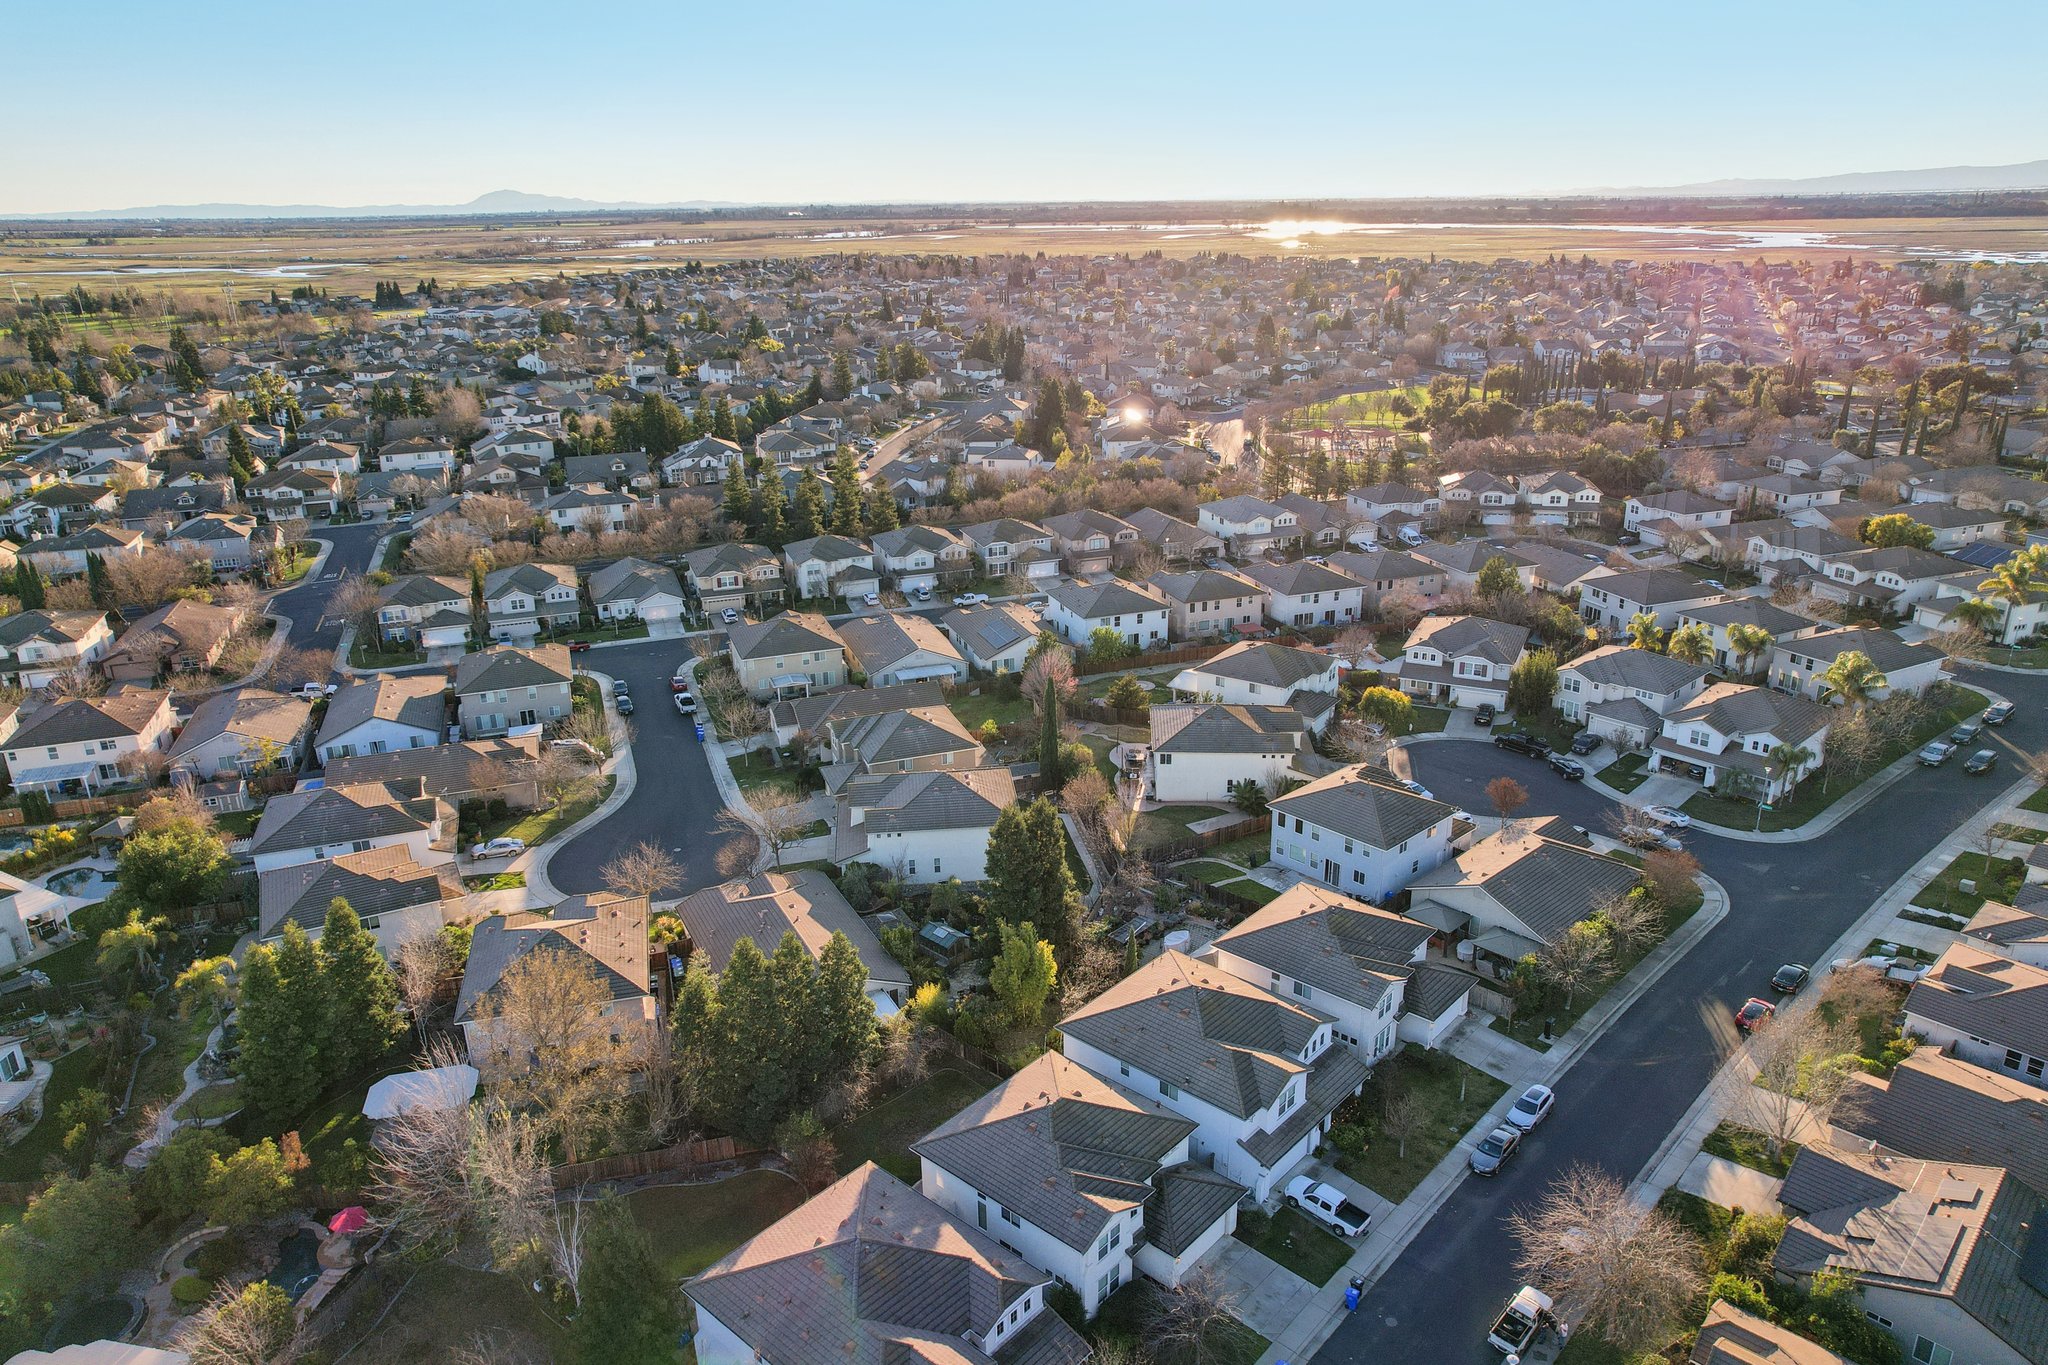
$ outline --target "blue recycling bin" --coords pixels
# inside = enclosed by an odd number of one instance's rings
[[[701,742],[705,737],[705,729],[702,721],[697,721],[694,725],[696,739]]]

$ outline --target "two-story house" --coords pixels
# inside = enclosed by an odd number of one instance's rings
[[[202,782],[225,776],[296,770],[304,753],[311,723],[312,703],[257,687],[242,687],[211,695],[201,702],[169,750],[171,768],[185,770]]]
[[[1177,640],[1198,640],[1262,625],[1267,610],[1268,592],[1263,586],[1232,570],[1199,569],[1185,572],[1160,572],[1147,581],[1168,600],[1170,637]]]
[[[453,686],[463,737],[473,739],[527,726],[552,726],[568,720],[572,713],[571,689],[573,666],[567,646],[550,644],[530,649],[496,646],[464,655],[456,664]]]
[[[1087,648],[1096,629],[1112,630],[1135,651],[1163,646],[1169,637],[1171,604],[1163,593],[1153,586],[1109,578],[1096,583],[1070,582],[1053,587],[1044,617],[1045,624],[1073,647]]]
[[[1693,700],[1706,687],[1708,669],[1661,653],[1612,644],[1582,654],[1560,668],[1555,707],[1564,720],[1582,725],[1622,749],[1645,749],[1661,731],[1662,718],[1672,710]]]
[[[1381,549],[1366,551],[1340,551],[1329,556],[1329,564],[1362,583],[1361,610],[1367,614],[1379,612],[1390,603],[1397,601],[1425,608],[1436,605],[1447,587],[1444,571],[1439,566],[1402,550]]]
[[[396,472],[446,479],[452,476],[455,465],[455,449],[453,443],[441,438],[421,436],[393,441],[381,447],[377,453],[380,470],[389,473]]]
[[[1711,789],[1728,782],[1769,802],[1787,794],[1822,762],[1833,710],[1801,696],[1728,682],[1712,684],[1691,701],[1662,718],[1660,735],[1652,742],[1655,771],[1688,777]],[[1787,757],[1800,752],[1805,757],[1781,768],[1771,757],[1783,747]]]
[[[764,547],[738,541],[691,550],[684,557],[684,582],[703,613],[714,617],[726,610],[761,610],[780,603],[785,593],[781,561],[774,552]]]
[[[1649,568],[1592,573],[1580,581],[1580,616],[1588,623],[1609,634],[1623,632],[1638,613],[1653,616],[1659,629],[1667,631],[1676,625],[1681,612],[1723,599],[1725,592],[1677,569]]]
[[[585,586],[599,621],[640,621],[652,628],[679,626],[686,603],[681,585],[673,569],[628,555],[591,573]]]
[[[1243,570],[1244,576],[1257,584],[1266,592],[1266,616],[1276,624],[1295,627],[1341,625],[1361,619],[1365,583],[1333,565],[1302,560],[1285,563],[1254,562]]]
[[[258,874],[278,868],[381,848],[402,847],[416,864],[431,866],[450,862],[455,858],[456,812],[448,801],[427,795],[420,779],[313,788],[275,795],[266,804],[252,836],[251,855]]]
[[[1174,676],[1169,688],[1179,699],[1235,705],[1288,706],[1300,713],[1313,732],[1321,733],[1334,711],[1341,670],[1339,660],[1332,655],[1293,646],[1247,641],[1229,647],[1207,660],[1193,664]]]
[[[781,552],[788,586],[803,600],[838,598],[855,607],[880,589],[880,576],[876,568],[874,551],[860,542],[831,533],[789,543]]]
[[[864,674],[869,686],[884,686],[930,679],[953,683],[966,681],[969,665],[944,632],[927,618],[910,613],[888,613],[841,620],[836,628],[846,648],[850,668]]]
[[[1421,874],[1437,867],[1450,855],[1453,807],[1394,785],[1381,770],[1356,763],[1328,774],[1271,801],[1270,857],[1273,862],[1345,894],[1376,902],[1386,900]]]
[[[1074,575],[1106,574],[1117,564],[1127,562],[1142,538],[1140,530],[1123,519],[1092,508],[1083,509],[1047,518],[1043,525],[1052,533],[1067,572]]]
[[[975,669],[994,674],[1022,671],[1043,627],[1038,616],[1019,603],[1009,602],[954,609],[941,619],[943,628],[965,660]]]
[[[845,643],[835,627],[822,616],[801,612],[788,612],[763,622],[742,622],[727,628],[727,650],[740,681],[750,696],[763,701],[810,693],[846,683],[847,666]]]
[[[914,525],[876,533],[872,540],[878,567],[899,592],[909,595],[935,592],[941,584],[971,576],[975,563],[975,551],[960,534],[942,527]]]
[[[914,884],[935,884],[955,878],[970,884],[985,880],[988,839],[1002,811],[1017,801],[1015,783],[1007,767],[965,769],[923,769],[865,772],[847,779],[838,796],[832,859],[841,866],[857,861],[878,865],[894,876]]]
[[[2048,1087],[2048,1025],[2043,1024],[2042,1006],[2048,1002],[2048,971],[1971,942],[1949,944],[1926,975],[1916,982],[1905,1000],[1903,1029],[1939,1049],[1981,1067],[2013,1076],[2037,1087]]]
[[[638,502],[628,494],[585,485],[568,487],[549,495],[542,504],[541,513],[553,530],[565,534],[617,534],[626,531],[638,517]]]
[[[1505,705],[1510,674],[1524,655],[1530,633],[1527,628],[1482,617],[1453,615],[1425,617],[1410,635],[1403,658],[1398,662],[1399,688],[1406,694],[1422,701],[1452,706]]]
[[[1409,916],[1448,937],[1450,951],[1484,975],[1505,979],[1522,959],[1560,941],[1571,928],[1630,891],[1640,879],[1636,868],[1575,842],[1548,837],[1524,821],[1504,828],[1411,882]]]
[[[395,955],[403,944],[463,920],[468,897],[452,861],[419,864],[406,844],[395,842],[358,852],[347,852],[271,868],[258,875],[258,941],[274,942],[294,923],[315,942],[323,935],[327,912],[335,898],[346,900],[387,958]]]
[[[1169,568],[1201,564],[1223,553],[1225,547],[1222,537],[1153,508],[1138,508],[1123,519],[1138,530],[1141,541],[1155,545]]]
[[[1272,791],[1286,778],[1297,777],[1295,762],[1313,746],[1302,715],[1288,707],[1174,703],[1155,706],[1150,713],[1151,743],[1146,752],[1146,788],[1148,799],[1163,802],[1219,803],[1231,800],[1241,785]]]
[[[104,612],[33,609],[0,620],[0,675],[11,685],[31,690],[42,689],[57,678],[80,672],[98,661],[112,648],[115,638]]]
[[[1242,560],[1257,558],[1274,549],[1283,549],[1298,544],[1301,535],[1299,514],[1283,506],[1249,495],[1240,494],[1200,505],[1197,509],[1197,526],[1225,543],[1232,557]]]
[[[483,597],[491,640],[531,641],[541,630],[573,629],[581,619],[581,597],[576,572],[566,565],[525,563],[494,570],[485,576]]]
[[[1767,597],[1743,596],[1680,610],[1678,628],[1698,625],[1709,632],[1712,664],[1717,668],[1741,676],[1760,673],[1766,666],[1771,643],[1812,633],[1820,628],[1818,623],[1773,605]],[[1760,629],[1767,638],[1760,641],[1751,631]]]
[[[446,680],[437,674],[421,675],[377,674],[349,679],[331,696],[315,742],[315,750],[323,763],[334,759],[434,746],[443,742]]]
[[[102,697],[81,697],[55,702],[18,721],[1,752],[15,788],[54,796],[92,794],[134,779],[123,764],[141,753],[161,753],[169,749],[174,720],[168,691],[133,690]]]
[[[380,589],[377,616],[379,633],[386,642],[407,644],[422,649],[458,647],[466,643],[472,624],[468,583],[452,576],[409,574],[392,580]]]
[[[964,528],[961,534],[980,563],[986,577],[997,578],[1016,573],[1028,579],[1049,579],[1059,576],[1060,560],[1051,531],[1042,526],[1012,518],[999,518]]]
[[[1883,683],[1871,693],[1872,701],[1900,693],[1919,695],[1946,678],[1946,655],[1931,646],[1906,642],[1890,630],[1868,625],[1818,631],[1777,643],[1771,648],[1768,672],[1770,686],[1821,701],[1825,689],[1824,674],[1842,655],[1860,651],[1883,673]]]

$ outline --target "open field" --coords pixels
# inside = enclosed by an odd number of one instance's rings
[[[0,240],[0,283],[57,293],[77,283],[216,292],[225,284],[246,299],[308,283],[365,295],[377,279],[435,278],[445,287],[678,264],[688,261],[824,255],[855,251],[893,254],[1043,252],[1050,254],[1159,251],[1176,257],[1218,251],[1334,257],[1378,256],[1539,257],[1553,252],[1607,257],[1747,260],[1832,257],[1891,260],[1914,256],[2048,252],[2048,220],[2037,218],[1848,218],[1678,224],[1630,222],[1621,209],[1613,221],[1546,224],[1406,221],[1220,221],[1224,208],[1190,205],[1187,212],[1219,215],[1211,221],[1143,221],[1112,206],[1083,206],[1062,222],[1023,222],[971,215],[725,218],[686,215],[482,218],[244,224],[14,224]]]

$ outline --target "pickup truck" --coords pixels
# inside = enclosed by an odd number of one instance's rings
[[[1488,1335],[1488,1344],[1504,1353],[1518,1355],[1525,1353],[1552,1319],[1553,1299],[1531,1286],[1525,1285],[1517,1291],[1491,1328]]]

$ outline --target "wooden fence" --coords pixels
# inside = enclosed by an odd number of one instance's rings
[[[555,1188],[562,1189],[594,1182],[628,1179],[664,1172],[686,1171],[711,1165],[765,1156],[760,1149],[739,1147],[731,1136],[693,1141],[645,1152],[623,1154],[555,1167],[551,1176]]]
[[[1271,816],[1260,815],[1221,829],[1190,835],[1184,839],[1153,846],[1145,850],[1145,857],[1157,867],[1195,856],[1217,846],[1271,831]]]
[[[51,803],[52,817],[58,821],[73,820],[97,814],[125,812],[143,804],[154,792],[137,790],[86,798],[55,801]],[[0,827],[15,827],[25,824],[24,811],[18,806],[0,807]]]
[[[1222,643],[1204,643],[1184,646],[1172,649],[1146,652],[1116,660],[1094,661],[1077,657],[1074,671],[1080,676],[1145,669],[1207,660],[1221,653],[1230,646]]]
[[[1127,708],[1113,707],[1100,700],[1090,699],[1080,708],[1078,718],[1129,729],[1142,731],[1149,740],[1151,713],[1149,708]]]

